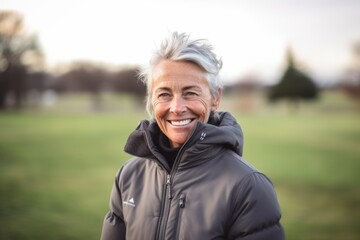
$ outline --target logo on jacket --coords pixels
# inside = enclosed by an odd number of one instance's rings
[[[135,207],[135,202],[133,197],[132,197],[126,201],[123,201],[123,204],[128,205],[134,207]]]
[[[202,132],[200,138],[201,141],[204,140],[204,139],[206,135],[206,133],[204,132]]]

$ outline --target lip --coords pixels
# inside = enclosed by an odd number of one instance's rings
[[[184,118],[186,119],[181,119],[167,120],[167,121],[171,126],[176,127],[186,127],[190,125],[194,120],[196,118]]]

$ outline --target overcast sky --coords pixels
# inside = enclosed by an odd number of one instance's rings
[[[339,76],[350,63],[352,59],[351,47],[356,41],[360,42],[360,1],[356,0],[218,0],[126,0],[61,0],[57,1],[39,0],[0,0],[0,9],[13,9],[23,13],[28,31],[37,33],[49,66],[81,59],[117,64],[143,64],[147,62],[152,51],[170,31],[189,32],[193,37],[206,38],[214,45],[216,53],[224,62],[222,73],[223,78],[239,78],[254,74],[266,81],[274,81],[283,68],[285,51],[289,45],[300,63],[304,66],[308,73],[319,79],[329,79]]]

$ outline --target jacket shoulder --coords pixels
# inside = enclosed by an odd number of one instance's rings
[[[241,177],[237,179],[237,181],[234,193],[232,197],[232,207],[233,211],[232,220],[232,225],[229,232],[235,239],[240,236],[253,235],[266,237],[254,238],[255,239],[266,239],[267,234],[271,233],[277,235],[276,239],[283,239],[283,230],[280,223],[281,211],[273,184],[269,178],[264,174],[260,172],[254,167],[240,157],[233,159],[239,167],[238,168],[241,173]],[[267,238],[271,240],[275,238]]]
[[[222,156],[221,159],[221,163],[225,169],[231,176],[233,179],[237,179],[238,184],[239,184],[246,178],[252,174],[262,174],[260,171],[248,162],[242,157],[233,151],[229,149],[225,149],[220,155]]]
[[[140,174],[146,171],[150,171],[154,169],[159,167],[159,164],[157,163],[153,160],[145,158],[139,157],[132,157],[125,162],[118,171],[116,175],[117,181],[120,181],[127,182],[125,181],[136,180],[132,178],[135,178]]]

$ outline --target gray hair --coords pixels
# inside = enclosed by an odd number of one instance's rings
[[[160,48],[153,53],[148,66],[142,68],[139,75],[141,80],[146,84],[147,88],[146,109],[152,118],[153,116],[153,110],[151,102],[152,94],[151,90],[152,78],[152,72],[156,65],[163,60],[182,61],[188,61],[196,64],[204,69],[207,74],[206,78],[209,84],[212,97],[216,97],[218,93],[218,90],[222,88],[222,85],[219,78],[219,72],[222,67],[222,63],[221,59],[217,59],[216,55],[213,51],[212,45],[208,43],[208,41],[204,39],[200,39],[194,40],[190,39],[189,35],[185,33],[180,33],[174,32],[166,39],[161,43]]]

